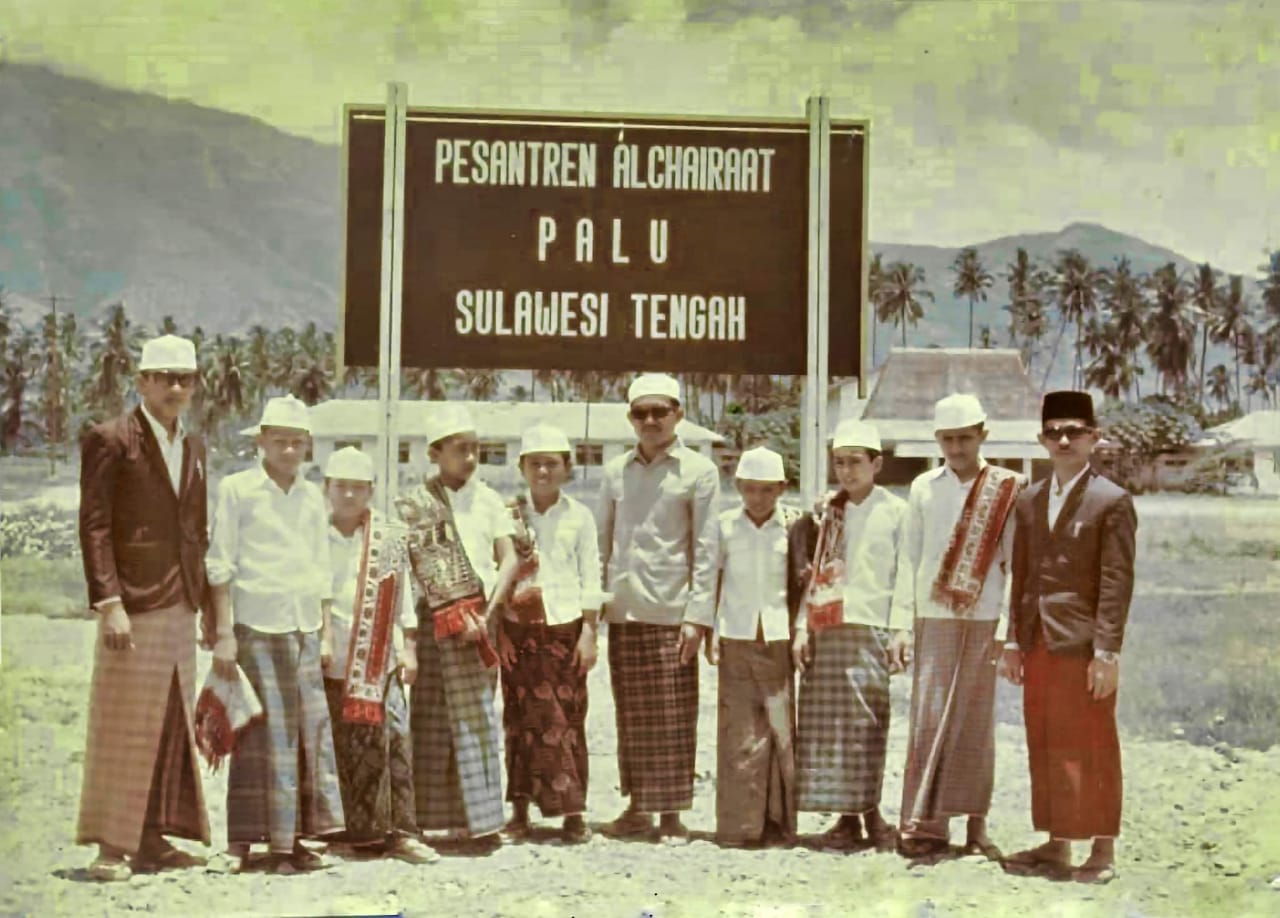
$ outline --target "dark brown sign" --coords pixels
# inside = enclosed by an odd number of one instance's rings
[[[508,368],[782,374],[806,373],[809,140],[807,122],[681,120],[445,112],[410,109],[406,131],[402,362],[407,367]],[[344,364],[377,366],[381,258],[384,109],[347,109]],[[859,376],[861,343],[865,128],[834,122],[831,129],[829,375]]]

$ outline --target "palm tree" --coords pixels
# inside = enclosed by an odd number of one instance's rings
[[[882,320],[881,309],[881,303],[884,287],[884,271],[881,253],[874,253],[868,268],[868,297],[870,309],[863,312],[871,315],[872,342],[871,369],[876,366],[878,324]]]
[[[975,248],[968,247],[961,250],[949,269],[955,274],[953,293],[958,297],[964,296],[969,300],[968,345],[972,350],[974,341],[974,300],[986,301],[988,288],[992,286],[994,279],[990,273],[985,270]]]
[[[1249,323],[1250,307],[1244,292],[1242,275],[1237,274],[1229,276],[1227,285],[1217,304],[1217,308],[1209,324],[1209,337],[1215,344],[1231,344],[1233,354],[1235,401],[1239,404],[1241,400],[1240,371],[1242,338]]]
[[[1262,275],[1260,282],[1262,286],[1262,303],[1264,314],[1273,321],[1280,321],[1280,249],[1267,254],[1267,263],[1259,268]]]
[[[449,399],[451,391],[458,385],[458,375],[456,371],[433,368],[414,368],[407,370],[404,388],[421,398],[436,401]]]
[[[139,346],[140,333],[129,321],[124,303],[118,303],[109,308],[106,316],[99,324],[99,330],[92,358],[92,370],[86,400],[99,419],[120,414],[123,410],[125,389],[135,370],[134,349]]]
[[[1197,363],[1199,375],[1198,389],[1202,403],[1205,396],[1205,382],[1207,355],[1207,350],[1213,318],[1219,310],[1220,295],[1218,274],[1208,262],[1200,265],[1191,289],[1190,302],[1201,333],[1201,347],[1199,359]]]
[[[249,328],[247,364],[247,390],[250,398],[257,408],[261,409],[272,387],[274,362],[272,334],[263,324],[255,324]]]
[[[1042,339],[1047,330],[1048,323],[1045,308],[1043,293],[1049,282],[1048,275],[1031,261],[1025,249],[1020,247],[1016,250],[1015,260],[1007,265],[1005,277],[1009,287],[1009,303],[1001,308],[1010,313],[1009,335],[1011,344],[1020,349],[1025,366],[1030,370]]]
[[[884,283],[884,306],[888,315],[892,316],[895,324],[901,328],[902,348],[906,348],[906,333],[908,324],[914,327],[923,316],[922,299],[934,300],[934,294],[925,288],[926,276],[924,269],[911,263],[898,261],[891,264],[886,271]]]
[[[1144,340],[1145,317],[1148,305],[1144,297],[1143,278],[1134,276],[1128,256],[1121,256],[1114,268],[1101,271],[1100,281],[1104,299],[1103,307],[1107,317],[1106,332],[1110,339],[1110,346],[1123,356],[1123,362],[1132,368],[1129,377],[1136,391],[1139,377],[1143,373],[1138,355]]]
[[[1083,323],[1097,310],[1097,296],[1101,283],[1101,273],[1090,265],[1086,257],[1076,249],[1061,251],[1054,267],[1055,296],[1060,318],[1059,331],[1042,386],[1046,384],[1056,358],[1059,346],[1068,322],[1076,326],[1075,359],[1072,372],[1072,386],[1076,388],[1082,375],[1081,356]]]
[[[497,393],[501,384],[501,371],[488,369],[466,369],[461,372],[462,384],[468,395],[474,401],[487,401],[492,399]]]
[[[1149,284],[1153,297],[1153,307],[1146,324],[1146,351],[1159,376],[1164,391],[1177,393],[1184,390],[1189,369],[1193,361],[1195,328],[1192,317],[1188,310],[1189,294],[1184,280],[1173,263],[1167,263],[1151,276]]]
[[[245,413],[248,388],[247,372],[248,361],[238,337],[233,336],[227,340],[218,342],[213,358],[213,371],[207,381],[209,392],[209,403],[206,418],[206,430],[216,439],[221,439],[221,424],[225,419],[239,417]]]
[[[1231,403],[1231,378],[1224,364],[1217,364],[1208,375],[1208,394],[1219,407],[1223,409],[1229,408]]]
[[[4,355],[3,370],[0,380],[0,450],[6,453],[17,447],[22,434],[23,418],[27,397],[26,389],[37,366],[37,341],[31,332],[22,330],[15,334],[16,328],[10,327],[7,337],[8,350]]]
[[[67,435],[68,408],[66,399],[70,369],[65,365],[60,329],[59,315],[55,310],[44,316],[42,331],[42,343],[39,366],[39,371],[42,378],[42,404],[44,424],[44,436],[49,448],[51,461],[57,447],[64,443]]]

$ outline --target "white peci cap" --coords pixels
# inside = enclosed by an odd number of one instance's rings
[[[169,334],[146,341],[143,345],[138,369],[142,372],[165,370],[195,372],[198,368],[194,343],[187,339]]]
[[[786,477],[783,457],[776,452],[764,447],[757,447],[745,451],[741,454],[735,475],[736,479],[769,482],[786,482]]]
[[[664,373],[647,373],[639,376],[630,384],[627,394],[627,400],[629,404],[648,396],[659,396],[668,398],[680,404],[680,390],[679,383],[674,377]]]
[[[260,432],[262,427],[275,427],[302,430],[311,433],[309,410],[305,403],[292,395],[272,398],[267,402],[255,433]]]
[[[878,429],[874,424],[856,419],[847,419],[838,424],[832,435],[831,442],[831,449],[850,448],[859,448],[881,452],[882,448]]]
[[[477,427],[469,411],[460,404],[442,403],[433,407],[427,425],[428,445],[434,445],[451,436],[466,432],[475,432]]]
[[[944,397],[935,404],[934,431],[962,429],[985,423],[987,416],[979,400],[975,395],[964,393],[957,393]]]
[[[348,446],[334,452],[329,456],[324,469],[324,477],[335,480],[366,481],[372,483],[374,479],[374,466],[372,457],[354,446]]]
[[[527,428],[522,435],[519,457],[534,453],[571,453],[571,447],[567,435],[559,428],[547,423],[540,423]]]

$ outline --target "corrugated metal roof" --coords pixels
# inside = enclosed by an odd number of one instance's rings
[[[1039,421],[1040,393],[1027,373],[1017,349],[908,348],[893,350],[881,371],[863,414],[863,419],[932,420],[936,400],[953,393],[962,392],[977,395],[991,421]]]

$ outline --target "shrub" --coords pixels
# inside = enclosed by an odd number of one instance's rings
[[[79,548],[76,511],[51,504],[22,504],[17,509],[0,512],[0,557],[7,558],[32,556],[49,559],[75,558],[79,556]]]

